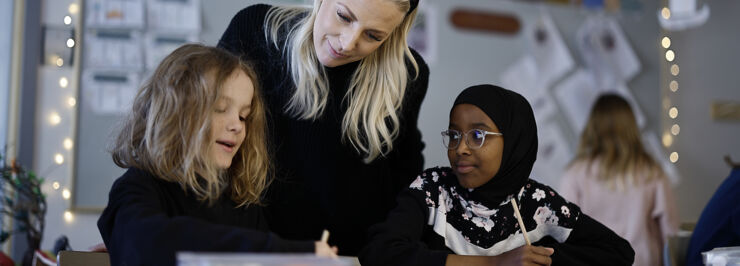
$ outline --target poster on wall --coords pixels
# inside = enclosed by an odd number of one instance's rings
[[[147,25],[150,30],[166,32],[197,32],[201,30],[200,0],[181,0],[177,1],[149,0],[147,3],[147,17],[148,21]]]
[[[539,87],[546,89],[551,87],[555,82],[561,78],[575,67],[575,63],[568,49],[550,15],[546,12],[542,11],[534,26],[529,29],[525,35],[529,53],[534,57],[537,74],[536,78],[540,84]]]
[[[618,23],[615,19],[600,16],[598,17],[593,16],[586,19],[577,31],[576,38],[576,44],[587,68],[592,72],[596,81],[603,87],[616,82],[627,82],[639,73],[641,66],[640,62]]]
[[[428,65],[433,65],[437,59],[437,20],[436,9],[433,5],[427,4],[422,1],[418,7],[417,16],[407,38],[408,45],[420,54]]]
[[[143,68],[143,52],[141,42],[142,38],[140,32],[131,30],[115,30],[109,29],[101,30],[90,30],[85,36],[85,68],[92,68],[123,69],[129,71],[141,71]]]
[[[586,124],[593,104],[600,94],[611,93],[620,95],[629,103],[633,110],[638,127],[644,128],[646,124],[645,117],[637,101],[625,84],[620,82],[610,86],[604,87],[596,82],[591,72],[584,69],[578,69],[575,73],[568,77],[554,88],[555,97],[562,109],[573,131],[578,134],[582,131]]]
[[[98,115],[119,115],[124,113],[130,111],[131,105],[140,84],[139,74],[135,72],[101,71],[93,70],[85,70],[82,75],[83,87],[81,92],[84,103],[94,113]]]
[[[557,112],[556,108],[539,77],[539,73],[536,61],[532,55],[525,55],[520,58],[501,74],[500,78],[502,87],[518,92],[527,99],[532,107],[537,121],[540,122],[548,118]]]
[[[535,180],[555,188],[557,187],[561,176],[573,156],[558,124],[552,121],[542,123],[538,123],[538,150],[536,162],[532,171],[532,176]]]
[[[140,29],[144,27],[144,0],[87,0],[85,4],[85,26],[89,28],[115,28]]]

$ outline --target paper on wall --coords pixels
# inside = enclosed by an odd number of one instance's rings
[[[200,0],[187,0],[173,1],[149,0],[147,3],[147,9],[148,27],[153,30],[162,32],[166,31],[171,32],[178,32],[183,33],[200,31],[201,27],[201,7]]]
[[[153,32],[147,32],[144,46],[146,61],[146,69],[150,71],[154,70],[164,58],[177,48],[184,44],[198,41],[198,35],[193,33],[185,34]]]
[[[139,75],[134,72],[115,72],[87,70],[83,74],[83,98],[87,106],[95,113],[100,115],[115,114],[119,114],[129,112],[134,98],[138,90],[140,83]]]
[[[632,79],[639,71],[641,67],[639,60],[616,20],[610,18],[593,16],[586,19],[582,26],[577,30],[576,39],[576,43],[588,69],[594,74],[595,79],[602,87],[617,82],[626,82]]]
[[[504,88],[516,91],[527,99],[532,107],[537,121],[542,121],[553,115],[557,110],[549,95],[544,87],[542,82],[538,79],[538,71],[534,57],[531,55],[524,55],[501,74],[501,84]]]
[[[535,25],[527,30],[526,37],[529,52],[534,58],[537,71],[537,79],[540,84],[539,87],[546,89],[551,87],[553,83],[560,79],[566,74],[573,69],[575,63],[568,49],[550,15],[543,10]]]
[[[125,30],[121,31],[115,30],[95,30],[87,33],[85,37],[86,44],[85,65],[86,68],[95,69],[105,68],[110,69],[121,69],[129,71],[139,71],[143,69],[143,60],[141,40],[141,34],[137,31],[131,31]]]
[[[532,171],[532,177],[536,180],[552,187],[557,187],[560,179],[568,164],[573,157],[573,155],[557,123],[552,121],[547,122],[538,123],[538,141],[539,141],[537,158]]]
[[[144,27],[144,0],[88,0],[84,2],[86,7],[85,13],[86,13],[85,21],[86,27],[103,28],[115,28],[140,29]]]

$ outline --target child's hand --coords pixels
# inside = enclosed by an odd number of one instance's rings
[[[325,257],[336,258],[338,250],[336,246],[330,246],[325,242],[320,241],[316,241],[315,244],[315,252],[317,256],[321,257]]]
[[[518,248],[509,251],[497,256],[497,265],[551,265],[551,260],[550,256],[555,252],[552,248],[547,248],[539,246],[524,245]]]

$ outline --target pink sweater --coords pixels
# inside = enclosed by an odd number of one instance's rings
[[[558,191],[563,197],[581,207],[582,211],[608,227],[616,233],[630,242],[635,252],[634,266],[649,266],[662,265],[662,251],[665,238],[678,232],[678,221],[675,203],[667,178],[658,179],[639,186],[630,186],[622,191],[611,189],[604,183],[595,178],[599,165],[593,164],[589,170],[586,163],[575,163],[566,171],[561,179]],[[637,176],[636,180],[644,179],[644,176]]]

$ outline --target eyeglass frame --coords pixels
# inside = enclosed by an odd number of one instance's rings
[[[441,131],[441,135],[443,136],[442,142],[443,146],[447,148],[448,150],[452,150],[457,149],[462,141],[458,141],[457,145],[453,147],[449,147],[448,145],[445,145],[444,137],[447,132],[452,131],[457,132],[463,139],[468,147],[472,149],[479,149],[485,144],[486,136],[490,135],[503,136],[503,133],[497,132],[493,132],[485,130],[479,129],[473,129],[469,130],[463,134],[460,131],[452,129],[446,129]],[[483,139],[478,147],[471,145],[470,146],[468,135],[470,133],[474,131],[479,131],[485,134],[484,135]]]

